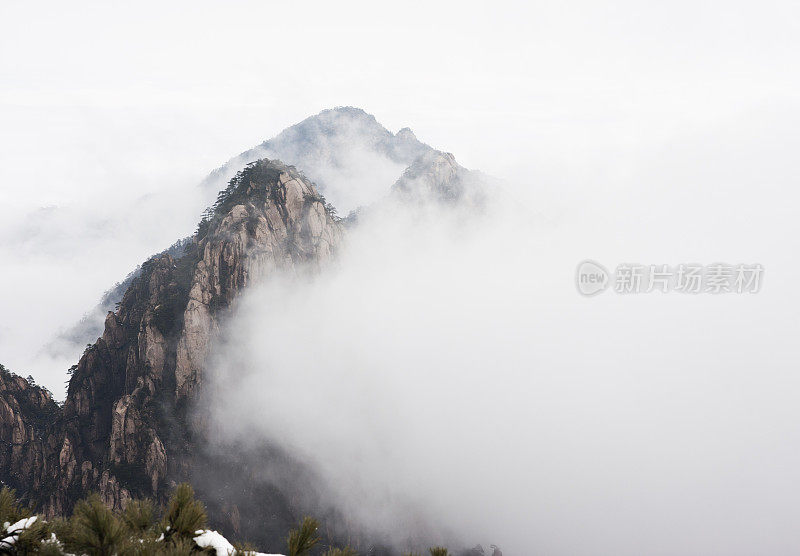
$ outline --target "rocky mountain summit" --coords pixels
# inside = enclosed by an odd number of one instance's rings
[[[486,178],[480,173],[468,170],[459,165],[452,154],[435,151],[429,151],[419,156],[404,172],[392,187],[392,193],[402,200],[423,203],[431,202],[444,203],[460,203],[479,206],[486,202]]]
[[[342,216],[351,211],[350,221],[356,220],[356,213],[382,202],[388,193],[397,199],[423,204],[431,201],[460,202],[479,205],[486,200],[484,194],[488,180],[487,176],[460,166],[452,154],[439,151],[418,140],[410,128],[404,128],[395,133],[390,132],[371,115],[360,109],[351,107],[340,107],[323,111],[285,130],[273,138],[240,154],[212,172],[201,184],[202,194],[212,199],[246,164],[264,158],[277,159],[301,169],[318,191],[326,197]],[[77,323],[48,341],[42,349],[47,354],[79,353],[87,343],[92,343],[104,329],[106,313],[112,311],[141,269],[140,265],[106,293],[101,301]],[[179,258],[192,238],[183,238],[161,253]]]
[[[0,378],[0,431],[4,445],[2,479],[38,505],[45,514],[65,513],[82,494],[96,490],[113,509],[123,507],[133,494],[162,499],[168,487],[191,477],[198,467],[196,446],[202,437],[202,425],[193,421],[191,406],[203,384],[203,365],[221,317],[242,289],[274,272],[302,272],[322,266],[332,257],[341,241],[341,227],[313,185],[293,168],[276,161],[262,160],[249,165],[234,178],[202,223],[180,259],[165,253],[146,262],[124,295],[116,312],[107,313],[103,335],[87,349],[73,370],[64,407],[59,408],[48,395],[21,378],[5,373]]]
[[[245,164],[263,158],[278,159],[302,169],[324,195],[344,214],[361,206],[368,205],[383,196],[388,188],[398,179],[404,170],[422,155],[434,152],[433,148],[419,141],[409,127],[394,133],[390,132],[371,115],[356,107],[340,107],[320,112],[285,130],[276,136],[238,155],[210,174],[203,183],[203,189],[214,194]]]
[[[299,275],[322,271],[344,243],[345,226],[311,180],[294,167],[277,160],[263,158],[247,164],[235,174],[204,216],[193,237],[145,262],[131,277],[115,311],[106,313],[102,334],[84,353],[72,370],[66,400],[60,407],[46,391],[4,369],[0,373],[0,480],[16,489],[46,515],[67,514],[78,499],[95,490],[111,508],[122,509],[132,497],[150,497],[161,502],[178,482],[192,481],[221,521],[213,525],[232,537],[244,537],[267,546],[284,542],[281,537],[302,510],[300,499],[264,479],[246,458],[230,452],[221,454],[208,449],[208,423],[203,420],[202,404],[213,393],[203,390],[207,359],[227,314],[245,288],[277,274]],[[421,144],[409,129],[392,134],[361,110],[340,108],[308,119],[259,147],[298,155],[294,158],[310,162],[324,157],[331,144],[347,140],[345,129],[357,129],[357,149],[366,137],[369,148],[407,168],[384,193],[406,200],[476,203],[483,194],[479,175],[461,168],[452,156]],[[304,472],[275,447],[265,446],[258,455],[259,467],[281,466],[300,476]],[[245,512],[270,517],[257,523],[240,518]],[[241,162],[258,155],[245,153]]]

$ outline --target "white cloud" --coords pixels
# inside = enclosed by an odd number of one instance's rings
[[[102,292],[148,256],[191,230],[204,201],[193,184],[231,156],[326,107],[360,105],[394,132],[408,124],[422,141],[454,153],[462,164],[503,177],[530,212],[453,238],[449,227],[367,228],[355,236],[340,269],[301,288],[277,284],[246,299],[239,325],[246,368],[272,372],[251,377],[250,401],[262,402],[263,434],[281,434],[303,451],[315,441],[323,470],[352,492],[364,491],[368,509],[395,491],[442,519],[442,525],[518,553],[630,554],[787,553],[797,551],[797,349],[797,171],[793,164],[798,145],[797,6],[789,2],[644,5],[632,2],[375,4],[362,2],[292,6],[245,2],[192,4],[87,5],[82,11],[57,3],[5,3],[0,10],[0,153],[0,260],[0,361],[58,390],[70,361],[51,364],[34,358],[41,344],[92,307]],[[751,297],[579,297],[571,284],[574,265],[589,256],[612,268],[616,263],[761,262],[766,270],[764,291]],[[302,411],[289,412],[278,395],[310,380],[324,385]]]

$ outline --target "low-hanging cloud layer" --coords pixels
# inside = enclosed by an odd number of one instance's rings
[[[394,131],[409,124],[424,142],[454,152],[460,162],[504,178],[514,201],[483,217],[464,220],[396,214],[354,228],[337,264],[315,278],[273,280],[242,298],[210,375],[219,377],[219,397],[212,408],[229,440],[277,440],[310,462],[327,483],[325,494],[365,528],[387,533],[399,546],[424,522],[432,539],[500,545],[506,554],[783,554],[800,552],[800,467],[799,288],[796,154],[800,145],[797,5],[787,2],[652,3],[622,2],[399,4],[386,15],[373,3],[273,5],[247,1],[224,7],[139,2],[124,9],[104,4],[78,11],[60,3],[3,4],[0,111],[0,189],[0,362],[57,390],[81,351],[51,360],[38,357],[43,344],[94,306],[100,295],[145,259],[192,231],[201,210],[212,200],[195,187],[212,167],[322,108],[349,103],[365,108]],[[587,257],[604,264],[759,263],[766,269],[761,293],[753,295],[602,294],[589,300],[575,292],[573,271]],[[361,204],[371,183],[387,183],[397,168],[368,168],[335,176],[343,204]]]
[[[276,277],[243,296],[227,328],[211,372],[216,395],[211,408],[227,442],[255,445],[265,441],[282,445],[321,475],[327,500],[366,530],[387,535],[398,548],[436,541],[467,545],[497,543],[509,554],[737,554],[790,552],[800,546],[793,536],[800,432],[793,400],[800,385],[790,368],[797,355],[789,339],[799,331],[786,306],[798,293],[786,288],[780,273],[787,255],[734,227],[723,232],[702,218],[711,211],[745,211],[742,199],[699,200],[689,207],[681,202],[693,184],[673,182],[648,167],[649,178],[669,183],[646,203],[621,195],[575,204],[567,215],[556,216],[518,182],[485,213],[383,209],[369,214],[351,232],[336,264],[315,277]],[[591,256],[613,268],[617,263],[759,262],[767,266],[767,286],[758,294],[717,296],[650,293],[624,297],[611,291],[590,300],[577,294],[573,274],[578,261]],[[779,159],[763,177],[770,182],[750,214],[774,209],[774,219],[762,233],[775,234],[791,225],[771,199],[782,187]],[[705,153],[710,161],[731,157],[710,150]],[[730,187],[745,187],[746,176]],[[693,245],[683,241],[698,233]]]

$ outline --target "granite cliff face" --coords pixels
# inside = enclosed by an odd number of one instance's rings
[[[351,107],[340,107],[322,111],[286,129],[271,139],[241,153],[210,173],[197,190],[209,203],[247,163],[266,158],[276,159],[299,168],[315,185],[318,192],[326,196],[337,208],[342,216],[359,206],[372,204],[382,198],[403,172],[421,156],[436,151],[420,141],[408,127],[394,133],[390,132],[371,115],[360,109]],[[86,314],[82,320],[52,339],[43,347],[46,353],[58,356],[80,352],[87,343],[93,343],[102,332],[107,312],[114,309],[133,280],[142,271],[140,266],[107,292],[99,304]],[[180,240],[163,253],[178,258],[182,255],[188,240]]]
[[[41,487],[39,470],[45,468],[48,462],[45,456],[55,445],[50,443],[50,428],[58,417],[60,409],[48,392],[25,379],[10,372],[0,365],[0,469],[4,470],[4,481],[13,485],[37,489]],[[30,478],[34,478],[34,483],[27,485]],[[51,474],[56,470],[48,470]]]
[[[67,512],[78,498],[95,489],[111,507],[122,508],[132,496],[149,496],[161,500],[174,483],[191,478],[200,464],[204,424],[194,419],[193,408],[203,384],[204,361],[218,331],[220,320],[243,288],[278,271],[300,273],[318,269],[332,257],[341,241],[342,229],[313,185],[293,168],[275,161],[263,160],[250,165],[232,180],[179,258],[164,253],[146,262],[124,295],[116,312],[107,313],[103,335],[87,349],[73,370],[65,403],[60,409],[44,391],[9,373],[0,375],[0,439],[3,443],[1,478],[49,514]]]
[[[241,452],[215,453],[202,406],[213,393],[204,390],[205,363],[226,316],[245,288],[275,274],[289,275],[320,271],[335,255],[343,241],[344,225],[313,183],[295,169],[275,160],[263,159],[250,163],[229,182],[192,236],[142,264],[127,280],[116,310],[107,312],[101,337],[87,348],[72,371],[65,403],[59,407],[45,390],[0,368],[0,478],[47,515],[68,513],[76,501],[95,490],[110,507],[123,508],[132,497],[150,497],[162,502],[175,483],[190,480],[217,520],[214,526],[233,538],[244,538],[269,548],[282,546],[285,533],[305,509],[313,475],[275,446],[241,448]],[[269,146],[311,161],[345,148],[350,130],[370,148],[403,167],[386,187],[380,204],[399,202],[415,209],[427,204],[481,206],[487,193],[483,176],[459,166],[451,154],[437,151],[419,142],[408,129],[391,135],[370,116],[356,109],[339,109],[314,116],[273,139]],[[277,475],[296,485],[305,485],[305,492],[293,493],[273,482]],[[335,509],[317,507],[329,524],[336,522]],[[358,225],[356,215],[345,220],[350,225]],[[245,514],[259,519],[240,519]],[[341,158],[324,163],[339,164]]]

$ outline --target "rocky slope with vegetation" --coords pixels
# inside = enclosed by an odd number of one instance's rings
[[[70,517],[35,515],[17,500],[15,491],[6,487],[0,489],[0,555],[31,555],[68,556],[76,554],[107,556],[185,556],[192,554],[206,554],[216,556],[283,556],[259,552],[247,543],[232,543],[216,530],[208,529],[208,518],[205,505],[197,499],[191,486],[183,482],[175,488],[166,504],[161,507],[149,499],[136,499],[129,501],[124,510],[113,510],[106,505],[98,495],[92,494],[77,503]],[[289,556],[355,556],[359,553],[348,545],[343,548],[334,545],[325,537],[318,521],[306,515],[298,522],[297,527],[289,530],[283,541],[283,552]],[[449,556],[449,551],[443,547],[431,547],[427,552],[432,556]],[[404,556],[420,556],[407,552]]]
[[[325,110],[286,129],[276,136],[240,154],[212,172],[203,182],[202,188],[215,194],[243,165],[259,159],[274,158],[302,169],[314,182],[322,193],[333,200],[339,209],[348,212],[354,208],[347,201],[364,200],[359,196],[351,196],[358,183],[364,180],[370,183],[371,190],[379,196],[396,180],[402,171],[421,156],[433,152],[433,148],[419,141],[410,128],[404,128],[396,133],[391,132],[378,122],[374,116],[356,107],[340,107]]]
[[[210,508],[214,526],[232,539],[248,539],[268,550],[280,550],[286,533],[305,511],[303,498],[264,478],[263,467],[282,468],[276,477],[292,472],[294,484],[311,484],[311,476],[276,446],[262,446],[256,454],[218,453],[209,448],[210,424],[204,420],[203,403],[212,392],[203,391],[206,360],[225,318],[241,293],[252,284],[278,274],[300,275],[319,271],[332,260],[343,242],[344,224],[313,183],[298,170],[276,160],[262,159],[249,164],[235,175],[205,215],[191,238],[145,262],[130,278],[122,298],[106,316],[102,335],[87,348],[71,372],[66,400],[59,406],[46,390],[1,368],[0,378],[0,481],[18,491],[25,504],[30,504],[46,518],[70,514],[90,491],[110,512],[125,512],[135,498],[148,498],[163,505],[177,484],[191,481]],[[359,111],[348,116],[374,131],[375,146],[405,164],[416,157],[389,192],[389,198],[414,204],[430,202],[484,202],[479,175],[461,168],[452,156],[429,148],[405,131],[395,135],[375,129],[374,118]],[[323,148],[315,138],[330,136],[327,118],[306,121],[276,144],[287,150],[290,137],[299,137],[295,150],[312,157]],[[336,512],[325,510],[324,521],[336,529]]]
[[[111,509],[123,509],[134,495],[163,500],[170,486],[223,463],[202,456],[203,423],[195,421],[192,406],[203,384],[203,366],[221,319],[242,288],[275,272],[306,272],[324,265],[333,255],[341,240],[341,227],[314,186],[295,169],[272,160],[254,162],[236,176],[205,217],[180,259],[165,253],[146,262],[126,292],[116,312],[108,312],[102,336],[87,349],[73,370],[65,403],[59,408],[43,390],[7,372],[0,379],[3,397],[0,407],[0,432],[7,447],[3,454],[2,479],[48,515],[67,513],[84,494],[94,490]],[[286,504],[278,498],[268,510],[285,509]],[[227,507],[228,522],[235,523],[236,509]]]

